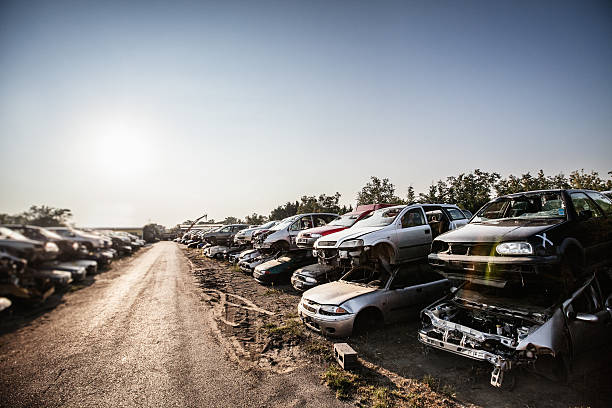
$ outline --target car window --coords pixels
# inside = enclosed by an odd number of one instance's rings
[[[601,209],[607,216],[612,216],[612,200],[604,195],[599,193],[593,192],[587,192],[587,194]]]
[[[589,212],[590,211],[593,217],[601,217],[602,215],[601,211],[596,206],[592,205],[592,201],[583,193],[571,193],[570,196],[576,212],[578,214],[585,212]]]
[[[314,227],[320,227],[328,224],[328,220],[326,219],[322,216],[313,216],[314,222]]]
[[[352,269],[343,276],[341,280],[365,286],[380,288],[384,288],[390,277],[390,276],[384,269],[363,267],[357,267]]]
[[[416,208],[408,211],[402,216],[401,223],[402,228],[408,228],[416,226],[425,225],[425,219],[422,211],[420,208]]]
[[[231,227],[226,227],[220,230],[222,231],[219,232],[229,232],[231,231]]]
[[[407,268],[401,267],[397,272],[391,284],[390,289],[397,289],[404,288],[420,284],[421,283],[418,276],[418,271],[414,268]]]
[[[308,229],[313,227],[311,217],[309,216],[305,216],[299,220],[299,229],[302,230]]]
[[[457,209],[453,208],[445,208],[448,213],[450,216],[451,220],[455,220],[464,219],[466,218],[465,214],[461,211]]]

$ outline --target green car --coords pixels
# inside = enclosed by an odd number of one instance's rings
[[[299,268],[316,262],[311,250],[295,250],[287,253],[279,257],[256,266],[253,273],[254,278],[261,283],[268,283],[286,280],[288,281],[293,272]]]

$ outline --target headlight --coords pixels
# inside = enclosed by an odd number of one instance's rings
[[[75,250],[75,251],[79,249],[79,244],[76,242],[75,241],[72,245],[73,250]]]
[[[344,308],[334,305],[322,305],[319,310],[320,313],[325,315],[339,315],[345,314],[349,313]]]
[[[502,243],[496,246],[496,252],[501,255],[529,255],[533,254],[533,249],[530,243],[524,242],[509,242],[505,243]]]
[[[353,239],[355,240],[350,240],[342,242],[339,246],[339,248],[351,248],[363,246],[364,243],[362,239]]]
[[[311,234],[311,238],[319,238],[323,235],[315,233],[313,234]]]
[[[314,278],[310,277],[304,277],[304,281],[310,283],[315,283],[318,281]]]
[[[44,250],[47,252],[57,252],[59,251],[59,247],[55,243],[51,242],[47,242],[44,247]]]

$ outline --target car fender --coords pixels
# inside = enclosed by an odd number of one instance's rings
[[[575,249],[578,252],[580,265],[585,265],[585,251],[583,246],[574,238],[570,237],[564,239],[562,243],[558,247],[557,252],[560,257],[563,257],[566,253]]]
[[[381,290],[376,291],[356,296],[344,302],[340,305],[352,313],[356,315],[361,311],[367,308],[374,308],[378,310],[384,318],[384,304],[385,298],[381,292]]]
[[[384,237],[385,238],[380,238],[376,240],[371,244],[366,244],[364,241],[364,247],[369,247],[373,248],[377,246],[378,245],[388,245],[392,248],[394,255],[394,259],[397,259],[399,255],[397,245],[390,238]]]

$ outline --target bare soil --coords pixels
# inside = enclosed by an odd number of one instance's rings
[[[352,400],[360,406],[443,407],[477,406],[490,407],[612,407],[611,370],[599,371],[568,385],[556,383],[523,370],[516,370],[507,375],[501,390],[489,385],[491,366],[436,350],[425,353],[416,336],[420,322],[414,321],[385,327],[377,331],[346,339],[328,339],[305,328],[298,319],[297,307],[301,294],[293,289],[290,284],[264,286],[229,263],[209,259],[200,255],[200,250],[184,249],[203,294],[203,299],[213,310],[218,329],[226,339],[244,367],[286,373],[308,366],[321,371],[323,381],[336,390],[338,397]],[[342,371],[333,361],[333,342],[346,342],[358,352],[361,366],[350,373]]]

